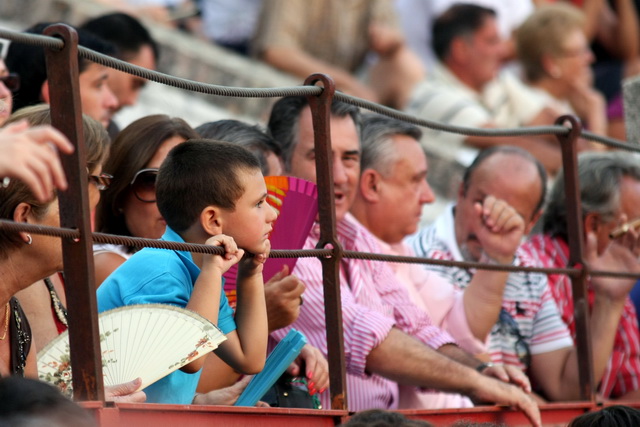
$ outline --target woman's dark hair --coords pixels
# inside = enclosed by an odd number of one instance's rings
[[[103,169],[114,177],[109,188],[102,192],[101,200],[96,210],[96,229],[102,232],[128,236],[132,235],[127,227],[121,208],[135,174],[145,167],[165,141],[176,136],[182,137],[186,140],[199,137],[197,133],[184,120],[163,115],[150,115],[135,121],[121,131],[113,143],[109,159]]]

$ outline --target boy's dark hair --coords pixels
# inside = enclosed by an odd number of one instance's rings
[[[43,381],[15,376],[0,378],[0,427],[23,427],[40,425],[55,426],[64,426],[87,427],[96,425],[92,417],[81,407],[61,394],[57,388]]]
[[[476,31],[482,27],[488,17],[496,17],[496,13],[493,9],[487,8],[473,4],[463,3],[456,3],[444,12],[434,21],[432,29],[432,46],[435,54],[440,61],[444,61],[448,55],[450,50],[451,44],[457,37],[473,35]]]
[[[568,427],[634,427],[640,425],[640,410],[635,408],[623,405],[613,405],[615,406],[605,407],[598,411],[590,412],[586,413],[575,418],[569,423]]]
[[[339,427],[430,427],[433,425],[426,421],[409,419],[403,414],[389,410],[375,409],[366,410],[356,413],[345,423]]]
[[[14,111],[24,107],[34,105],[43,102],[41,95],[42,84],[47,80],[47,74],[44,49],[43,47],[19,43],[11,43],[8,49],[5,63],[10,72],[16,73],[20,76],[21,82],[20,88],[13,95],[13,107]],[[79,44],[94,51],[107,55],[114,55],[116,51],[113,45],[84,30],[77,29]],[[23,32],[41,35],[46,27],[53,23],[38,23]],[[79,73],[83,72],[92,62],[87,59],[78,58]]]
[[[291,159],[294,151],[299,141],[296,140],[300,115],[303,109],[308,105],[308,101],[306,97],[291,96],[279,99],[273,106],[268,123],[268,129],[271,135],[280,146],[282,154],[281,153],[285,171],[291,171]],[[331,105],[331,116],[342,118],[348,115],[352,117],[359,135],[360,133],[360,113],[358,107],[334,99]]]
[[[203,209],[211,205],[226,209],[235,210],[235,204],[245,191],[240,181],[239,171],[255,172],[260,170],[260,166],[255,156],[248,150],[236,144],[206,139],[196,139],[187,141],[174,147],[169,153],[159,171],[156,186],[157,205],[168,226],[177,232],[183,232],[195,223]]]
[[[202,138],[211,139],[234,143],[238,144],[246,148],[256,156],[260,164],[263,175],[267,176],[270,175],[269,166],[267,160],[268,153],[272,153],[276,156],[280,158],[281,150],[274,138],[269,135],[256,125],[253,126],[243,122],[229,119],[230,120],[220,120],[213,122],[204,123],[195,129]]]
[[[79,27],[103,39],[114,44],[118,50],[117,54],[117,58],[127,61],[136,56],[142,47],[146,45],[150,46],[153,51],[154,57],[157,63],[159,56],[159,50],[157,42],[154,40],[148,30],[141,24],[139,20],[128,14],[119,12],[115,12],[99,16],[88,20]]]

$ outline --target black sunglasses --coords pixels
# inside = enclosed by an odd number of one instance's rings
[[[501,334],[514,336],[516,339],[515,346],[515,350],[519,360],[525,367],[529,367],[531,360],[531,355],[529,346],[519,329],[518,325],[514,318],[503,308],[502,308],[499,315],[499,329]]]
[[[20,87],[20,78],[18,74],[16,73],[10,73],[8,74],[0,77],[0,82],[1,82],[6,86],[8,90],[12,92],[16,92]]]
[[[89,182],[93,182],[96,186],[98,190],[102,191],[108,189],[114,176],[104,173],[99,174],[101,175],[88,175]]]
[[[158,168],[147,168],[139,171],[135,174],[130,184],[134,194],[138,200],[147,203],[151,203],[156,202],[156,188],[155,186],[158,173]]]

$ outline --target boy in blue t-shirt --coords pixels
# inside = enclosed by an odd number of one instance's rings
[[[223,256],[150,248],[140,250],[109,276],[99,288],[97,294],[99,312],[126,305],[150,303],[172,304],[195,311],[217,325],[228,338],[214,352],[239,373],[251,374],[259,372],[264,366],[268,335],[262,268],[270,249],[269,236],[276,213],[266,202],[267,191],[258,161],[249,151],[237,145],[209,140],[190,140],[178,145],[170,151],[159,172],[156,185],[157,205],[168,225],[162,240],[223,246],[226,252]],[[201,357],[146,388],[147,402],[187,404],[192,402],[205,357]],[[239,261],[237,277],[238,299],[235,317],[222,290],[223,282],[222,274]],[[256,255],[251,258],[242,259],[244,252],[239,246]]]

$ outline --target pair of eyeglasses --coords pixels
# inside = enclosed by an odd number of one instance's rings
[[[531,354],[529,346],[519,329],[518,325],[514,318],[503,308],[502,308],[499,315],[499,322],[500,333],[510,335],[516,337],[515,347],[515,351],[519,360],[524,366],[529,367],[531,360]]]
[[[156,202],[156,180],[158,173],[158,168],[147,168],[139,171],[135,174],[130,184],[135,197],[139,200],[146,203],[151,203]]]
[[[94,183],[98,190],[102,191],[108,189],[114,176],[104,173],[99,174],[101,175],[89,175],[88,178],[90,183]]]
[[[12,92],[16,92],[20,87],[20,78],[18,74],[16,73],[10,73],[8,74],[0,77],[0,82],[1,82],[6,86],[8,90]]]

